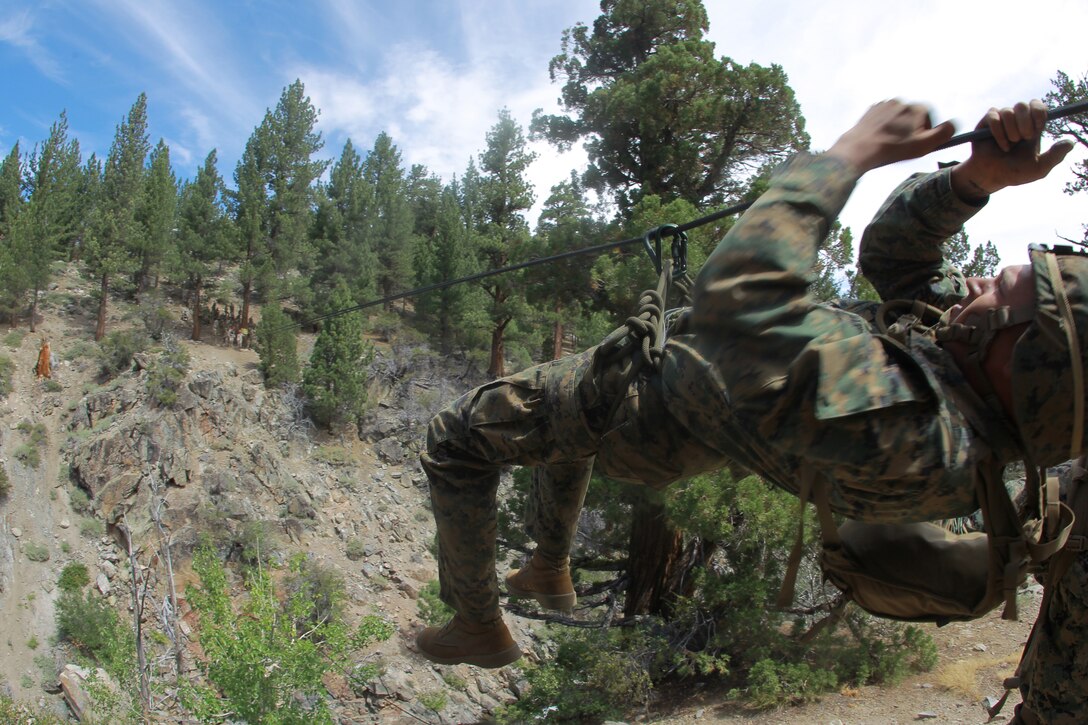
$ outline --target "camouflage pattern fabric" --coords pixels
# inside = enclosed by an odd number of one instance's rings
[[[1018,459],[1014,446],[983,434],[988,411],[950,357],[929,335],[913,334],[900,341],[878,333],[868,317],[846,308],[819,304],[809,293],[818,247],[857,182],[853,171],[833,158],[800,156],[775,176],[767,192],[740,218],[705,264],[696,283],[693,308],[680,329],[666,341],[660,374],[639,377],[622,391],[591,351],[486,385],[466,395],[433,419],[422,461],[430,479],[439,539],[442,598],[466,617],[482,622],[499,616],[495,566],[495,494],[501,465],[537,465],[529,528],[550,556],[566,556],[593,461],[608,475],[660,485],[727,464],[750,470],[796,494],[795,473],[804,463],[832,483],[829,504],[837,513],[868,522],[916,522],[967,516],[979,509],[974,495],[980,468]],[[964,203],[952,193],[948,170],[908,178],[881,209],[862,239],[861,268],[884,299],[920,299],[943,309],[964,296],[964,277],[943,259],[942,243],[981,207]],[[1088,703],[1084,649],[1085,605],[1083,559],[1062,582],[1076,580],[1064,593],[1024,693],[1043,716]],[[618,395],[624,399],[614,420],[604,420]]]

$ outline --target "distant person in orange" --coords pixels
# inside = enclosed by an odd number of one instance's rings
[[[39,353],[36,368],[36,375],[38,380],[51,378],[51,354],[48,340],[42,339],[42,344]]]

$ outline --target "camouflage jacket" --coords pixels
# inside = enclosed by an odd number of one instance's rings
[[[904,342],[880,333],[865,315],[818,303],[809,292],[818,248],[856,183],[854,172],[832,158],[800,156],[775,176],[767,192],[738,221],[709,258],[698,276],[689,323],[668,341],[661,377],[671,413],[707,446],[794,493],[802,466],[810,466],[831,484],[830,504],[837,513],[868,521],[922,521],[966,515],[974,511],[977,468],[992,456],[1002,462],[1013,459],[1015,450],[990,445],[980,432],[988,413],[948,354],[925,334],[911,334]],[[867,274],[884,298],[919,298],[944,308],[964,294],[964,278],[941,257],[941,243],[978,209],[955,198],[946,171],[911,178],[893,194],[866,232],[861,255]]]

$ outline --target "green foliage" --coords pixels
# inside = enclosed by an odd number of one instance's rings
[[[365,543],[362,538],[354,537],[346,542],[345,552],[348,559],[354,561],[361,559],[365,556]]]
[[[652,691],[651,672],[665,643],[640,629],[593,629],[589,630],[554,630],[555,657],[526,669],[525,676],[529,683],[529,692],[500,713],[500,721],[506,723],[520,723],[544,718],[561,721],[590,722],[622,718],[623,714],[646,704]]]
[[[420,618],[429,625],[436,626],[444,624],[455,614],[454,610],[442,601],[439,596],[440,586],[438,580],[430,580],[420,592],[417,602]]]
[[[834,672],[815,668],[803,663],[783,663],[765,659],[756,663],[748,672],[748,681],[747,698],[750,704],[758,708],[764,708],[787,704],[797,704],[811,700],[835,687],[838,683]]]
[[[58,638],[70,643],[85,655],[91,658],[123,686],[133,681],[135,676],[135,640],[131,627],[120,620],[117,613],[106,600],[90,589],[81,595],[78,590],[64,590],[56,600],[55,611]]]
[[[147,349],[149,341],[145,334],[136,330],[128,329],[112,331],[100,341],[97,355],[97,359],[102,377],[108,379],[125,372],[130,369],[135,355]]]
[[[345,666],[350,640],[341,621],[325,621],[300,629],[298,622],[311,622],[315,606],[303,588],[287,596],[282,603],[277,599],[270,576],[264,569],[251,570],[245,583],[248,596],[236,614],[227,589],[227,573],[215,552],[207,547],[197,550],[192,566],[200,579],[199,586],[189,587],[187,597],[200,620],[199,639],[207,659],[200,664],[213,688],[189,686],[182,695],[187,706],[199,720],[219,719],[217,713],[231,712],[231,718],[254,723],[332,723],[323,694],[322,677],[327,670]]]
[[[440,690],[419,694],[418,699],[421,705],[430,710],[437,713],[446,707],[448,700],[446,693]]]
[[[83,563],[77,562],[71,562],[64,567],[58,579],[58,588],[63,592],[78,592],[91,581],[90,579],[87,567]]]
[[[284,583],[284,589],[289,599],[309,602],[302,618],[294,623],[296,628],[302,631],[326,622],[337,622],[343,619],[343,604],[346,598],[346,590],[343,578],[332,569],[300,553],[293,558],[290,564],[290,572]]]
[[[31,468],[36,468],[41,464],[40,449],[47,441],[47,431],[45,425],[41,423],[32,423],[24,421],[18,424],[17,428],[26,438],[26,442],[18,447],[14,452],[15,458],[25,465]]]
[[[0,498],[6,498],[10,493],[12,486],[6,468],[3,464],[0,464]]]
[[[92,508],[89,494],[83,489],[77,486],[72,486],[69,490],[69,499],[71,507],[75,512],[83,514],[90,512]]]
[[[279,539],[274,533],[269,523],[264,521],[246,521],[232,543],[238,554],[239,559],[246,567],[268,567],[275,558],[279,556]]]
[[[166,304],[165,296],[159,289],[144,292],[139,305],[140,317],[148,338],[157,342],[162,341],[175,318]],[[149,250],[149,254],[154,255],[158,253]],[[144,264],[155,265],[150,260]]]
[[[0,695],[0,723],[7,723],[7,725],[63,725],[67,722],[67,718],[62,718],[47,711],[38,710],[32,706],[16,702],[6,695]]]
[[[177,402],[178,396],[178,390],[188,371],[190,362],[190,358],[187,348],[172,340],[165,344],[162,353],[154,359],[149,367],[147,379],[147,387],[149,395],[161,406],[170,406]]]
[[[328,428],[344,423],[358,424],[366,410],[367,394],[367,369],[373,357],[373,350],[364,338],[362,316],[358,311],[335,316],[325,321],[316,339],[309,365],[304,372],[302,388],[307,397],[310,414],[316,424]],[[330,298],[330,311],[345,310],[353,304],[350,292],[345,284],[339,284]]]
[[[312,453],[312,458],[316,461],[339,467],[344,466],[352,465],[354,462],[350,452],[342,446],[320,446]]]
[[[1088,100],[1088,73],[1081,74],[1079,78],[1072,77],[1059,69],[1052,81],[1053,90],[1046,94],[1045,101],[1051,107],[1067,105]],[[1078,114],[1050,122],[1047,129],[1050,136],[1071,138],[1083,147],[1088,147],[1088,122],[1083,114]],[[1088,159],[1081,158],[1070,165],[1074,179],[1066,184],[1065,191],[1068,195],[1088,191]],[[1088,224],[1084,224],[1084,241],[1088,243]]]
[[[40,644],[37,637],[32,635],[26,642],[27,647],[32,650],[36,650]]]
[[[279,304],[271,303],[263,308],[262,317],[256,328],[256,349],[260,361],[259,366],[265,380],[265,386],[271,389],[298,382],[300,376],[297,349],[297,336],[296,327]]]
[[[7,396],[12,390],[12,380],[14,372],[14,363],[8,356],[0,355],[0,397]]]
[[[46,379],[43,383],[43,390],[47,393],[55,393],[63,390],[63,385],[53,379]]]
[[[98,538],[104,536],[106,531],[105,522],[100,519],[91,517],[85,517],[80,522],[80,531],[83,536],[90,538]]]
[[[24,546],[24,553],[29,560],[37,562],[45,562],[51,557],[47,546],[41,543],[32,541],[28,541]]]

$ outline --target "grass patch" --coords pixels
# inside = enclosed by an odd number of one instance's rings
[[[14,329],[4,335],[3,340],[5,346],[15,349],[19,348],[28,332],[27,330],[19,329]]]
[[[97,538],[105,535],[106,528],[105,524],[102,520],[95,518],[83,518],[80,523],[80,531],[83,536],[90,538]]]
[[[935,674],[936,684],[943,689],[961,694],[976,700],[984,695],[978,684],[980,673],[985,670],[1006,668],[1004,672],[994,673],[994,686],[999,686],[1007,676],[1011,676],[1020,658],[1020,654],[1012,654],[1004,657],[985,656],[966,659],[941,665]],[[993,688],[988,686],[987,692]]]
[[[334,466],[345,466],[350,465],[354,462],[350,452],[340,446],[321,446],[314,452],[312,457],[317,461]]]
[[[29,560],[37,562],[44,562],[49,560],[50,556],[48,548],[46,545],[36,542],[27,542],[24,547],[24,553]]]

